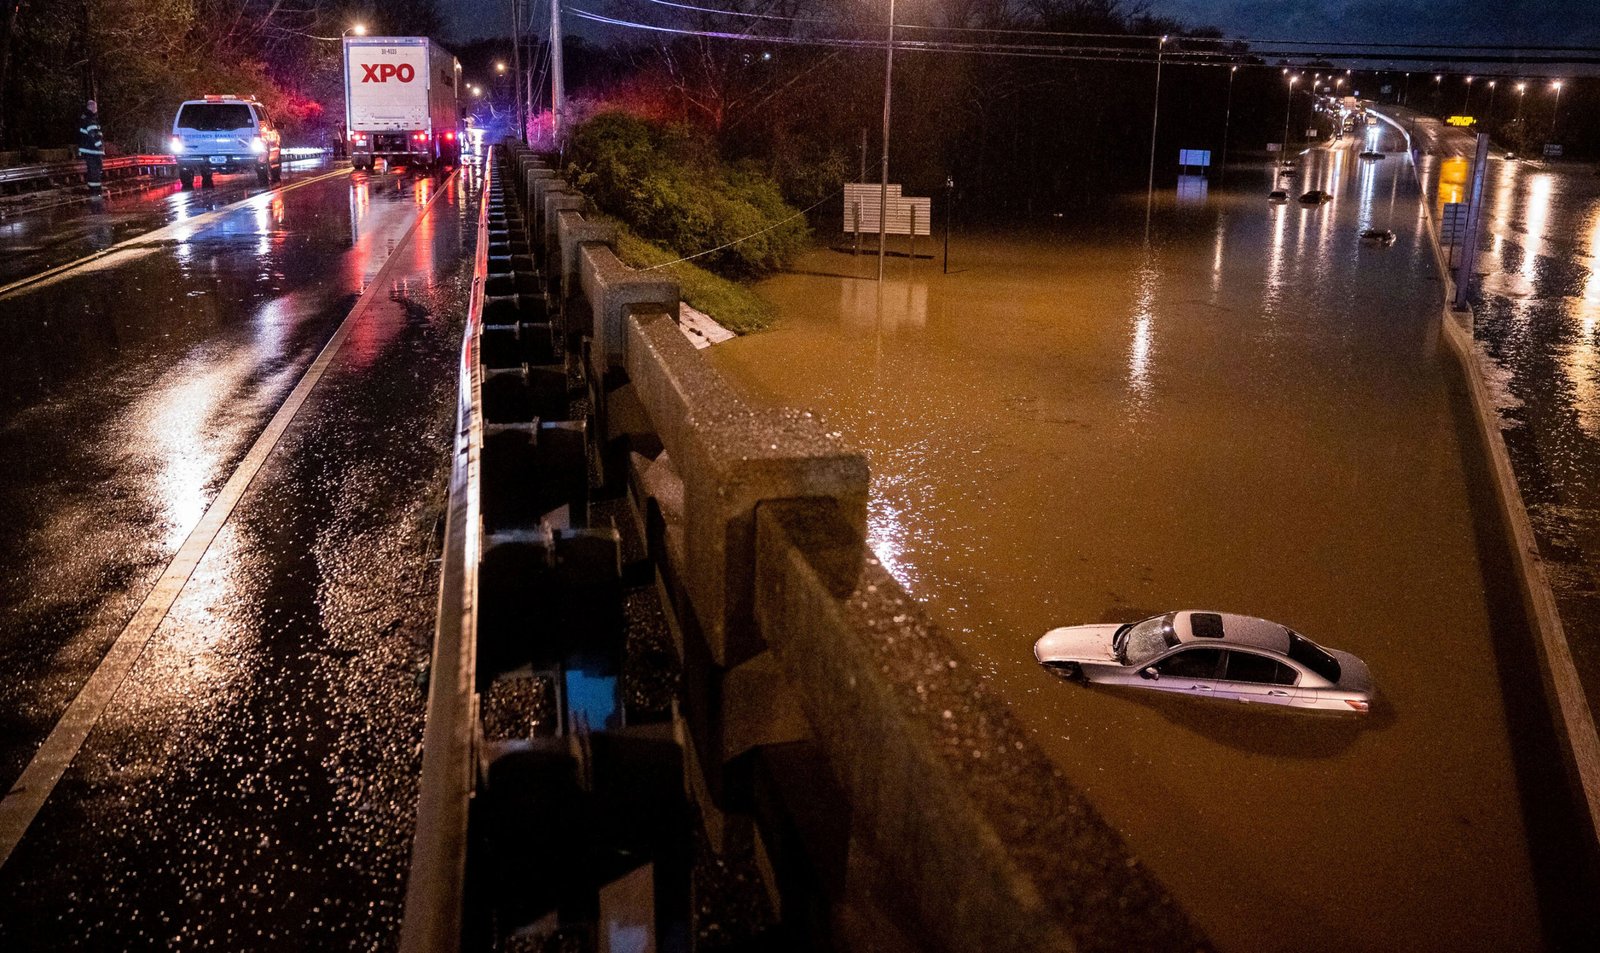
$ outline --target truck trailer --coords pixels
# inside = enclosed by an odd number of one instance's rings
[[[356,168],[371,170],[378,159],[404,164],[439,165],[456,163],[460,152],[460,112],[458,96],[462,68],[452,53],[426,37],[344,37],[346,124],[351,161]]]

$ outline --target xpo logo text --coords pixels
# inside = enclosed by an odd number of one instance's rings
[[[393,78],[403,83],[409,83],[414,79],[415,71],[411,64],[401,64],[397,66],[389,63],[381,64],[361,64],[363,71],[362,83],[383,83]]]

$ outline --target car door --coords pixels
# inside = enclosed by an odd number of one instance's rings
[[[1214,647],[1189,647],[1185,646],[1165,656],[1147,668],[1154,668],[1156,676],[1145,681],[1146,686],[1170,692],[1207,696],[1214,695],[1218,686],[1223,658],[1222,651]]]
[[[1299,674],[1291,668],[1271,656],[1240,649],[1224,650],[1223,675],[1216,692],[1246,702],[1291,705],[1295,703],[1297,693],[1294,686]]]

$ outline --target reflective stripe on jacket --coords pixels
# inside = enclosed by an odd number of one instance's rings
[[[81,116],[79,121],[78,138],[79,151],[83,154],[104,155],[104,143],[102,130],[97,115],[86,111]]]

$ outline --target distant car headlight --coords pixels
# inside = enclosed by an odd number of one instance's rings
[[[179,136],[174,136],[169,140],[170,150],[173,154],[178,154],[184,152],[186,148],[185,144]]]
[[[265,141],[259,136],[252,139],[250,145],[251,150],[256,153],[264,153],[267,148]]]

